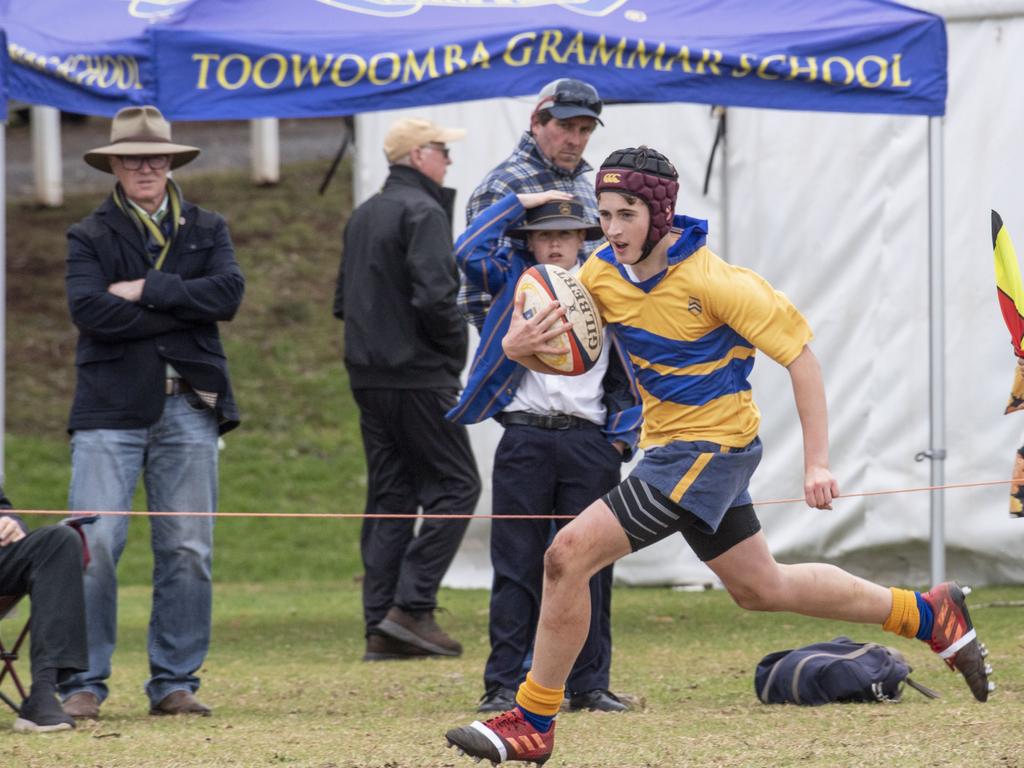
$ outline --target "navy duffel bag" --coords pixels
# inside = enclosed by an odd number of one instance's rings
[[[758,664],[755,674],[755,690],[762,703],[788,703],[813,706],[834,702],[858,702],[899,701],[904,682],[931,699],[940,695],[908,678],[911,669],[899,651],[874,643],[857,643],[842,635],[832,640],[767,655]]]

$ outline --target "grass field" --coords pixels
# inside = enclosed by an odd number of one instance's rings
[[[569,768],[657,768],[683,766],[831,768],[837,766],[1024,766],[1019,716],[1024,702],[1024,626],[1020,608],[990,605],[1024,598],[1024,588],[980,589],[971,597],[973,616],[990,650],[999,689],[987,704],[975,704],[964,684],[921,643],[886,636],[879,629],[779,615],[746,613],[733,606],[725,593],[622,588],[615,590],[613,688],[644,697],[644,710],[623,715],[570,713],[560,716],[556,752],[548,765]],[[214,642],[202,676],[201,698],[216,709],[211,719],[150,718],[141,686],[146,677],[145,642],[149,590],[137,586],[122,590],[119,646],[103,721],[71,733],[29,737],[0,729],[0,765],[16,768],[141,768],[293,766],[297,768],[415,768],[475,765],[444,746],[444,730],[473,720],[486,650],[487,594],[482,591],[442,591],[441,602],[450,612],[440,619],[467,646],[464,657],[366,664],[358,661],[363,649],[358,584],[350,580],[217,585]],[[915,669],[913,678],[942,692],[943,698],[930,702],[908,688],[901,703],[844,705],[809,708],[761,705],[753,693],[753,671],[762,654],[840,635],[898,645]]]

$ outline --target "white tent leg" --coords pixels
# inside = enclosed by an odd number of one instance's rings
[[[60,128],[60,112],[56,108],[44,106],[31,106],[31,129],[36,197],[36,201],[42,205],[50,207],[60,207],[63,203],[61,139]]]
[[[925,455],[931,462],[931,486],[936,487],[944,485],[945,439],[945,408],[944,315],[945,299],[944,274],[944,142],[942,117],[929,117],[929,347],[930,415],[929,448]],[[930,571],[932,585],[940,583],[945,577],[944,491],[933,489],[930,493]]]
[[[252,178],[256,184],[269,185],[278,183],[280,179],[279,146],[279,126],[277,118],[262,118],[250,121],[251,129],[251,144]]]

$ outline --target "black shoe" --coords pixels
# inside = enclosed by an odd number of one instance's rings
[[[574,695],[570,698],[569,711],[582,711],[623,712],[629,709],[616,695],[605,689],[596,689]]]
[[[54,692],[41,693],[33,691],[23,702],[18,716],[13,727],[16,732],[25,733],[41,733],[75,729],[75,719],[65,713]]]
[[[479,712],[502,712],[510,710],[517,705],[515,699],[517,693],[513,690],[499,685],[490,687],[481,698],[477,710]]]
[[[366,651],[362,660],[370,662],[416,658],[423,658],[434,655],[420,648],[385,635],[377,634],[370,634],[367,638]]]
[[[460,643],[452,638],[437,625],[432,611],[416,612],[408,612],[394,605],[388,612],[385,617],[377,626],[377,631],[392,638],[405,642],[433,655],[460,656],[463,650]]]

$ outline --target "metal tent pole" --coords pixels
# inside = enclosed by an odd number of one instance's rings
[[[930,416],[929,446],[923,457],[931,460],[931,486],[936,487],[944,485],[945,439],[945,359],[944,308],[945,298],[944,275],[944,151],[943,118],[939,116],[929,117],[928,143],[929,171],[929,393]],[[931,490],[930,495],[930,570],[932,585],[942,582],[945,578],[944,494],[942,490]]]
[[[728,113],[726,107],[722,107],[721,119],[723,124],[722,131],[722,143],[721,172],[720,176],[721,182],[721,234],[719,240],[721,252],[726,260],[732,262],[733,256],[729,249],[729,226],[730,222],[729,185],[729,155],[728,132]]]

